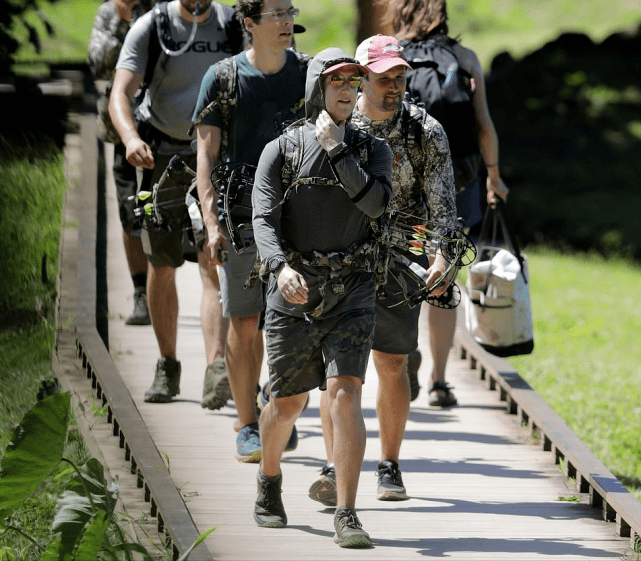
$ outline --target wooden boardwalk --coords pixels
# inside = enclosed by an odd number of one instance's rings
[[[109,335],[110,352],[200,532],[218,527],[204,542],[214,559],[239,561],[356,559],[402,560],[436,558],[459,560],[537,560],[636,559],[630,549],[630,539],[616,536],[614,525],[603,521],[598,510],[589,505],[589,497],[570,486],[561,471],[521,425],[519,417],[507,414],[505,406],[463,362],[452,356],[446,377],[454,387],[460,405],[446,410],[428,407],[425,386],[412,406],[401,455],[401,467],[410,500],[402,502],[377,502],[375,473],[380,451],[375,405],[377,377],[371,366],[362,395],[368,440],[356,504],[361,521],[374,540],[374,548],[366,550],[343,550],[333,543],[333,511],[309,499],[306,492],[323,464],[324,449],[318,411],[319,391],[312,392],[309,406],[297,424],[300,437],[298,448],[283,457],[283,499],[290,523],[286,529],[258,529],[253,520],[257,466],[235,461],[234,402],[216,413],[201,408],[200,399],[205,363],[199,316],[201,285],[196,265],[188,263],[177,272],[180,308],[178,358],[182,363],[181,395],[170,404],[144,404],[142,396],[151,383],[158,350],[151,327],[126,326],[123,321],[132,308],[132,288],[125,261],[112,177],[107,178]],[[419,374],[422,387],[426,385],[430,367],[427,335],[423,330],[420,341],[424,360]],[[581,502],[561,501],[575,495]],[[129,508],[129,513],[136,518],[140,513]]]

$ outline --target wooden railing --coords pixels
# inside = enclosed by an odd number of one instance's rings
[[[99,246],[105,243],[105,221],[98,219],[99,199],[104,197],[104,163],[99,155],[95,115],[84,115],[80,117],[81,127],[82,167],[79,190],[75,204],[78,227],[77,242],[65,243],[63,230],[59,287],[59,307],[75,311],[75,332],[70,334],[68,325],[59,326],[56,344],[59,353],[65,345],[70,348],[69,337],[75,336],[76,354],[86,375],[91,381],[96,398],[107,408],[109,422],[113,428],[113,436],[118,439],[125,459],[130,465],[131,473],[137,476],[137,485],[150,507],[150,516],[157,518],[159,532],[164,533],[175,560],[195,542],[199,535],[193,520],[174,482],[166,469],[158,469],[164,462],[98,331],[96,319],[98,287],[105,284],[99,277],[97,262],[107,249]],[[211,555],[202,543],[189,556],[190,561],[212,561]],[[65,302],[64,298],[75,298],[75,302]],[[75,270],[78,278],[72,277]]]

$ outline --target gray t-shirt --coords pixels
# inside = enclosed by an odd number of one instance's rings
[[[169,56],[162,52],[156,65],[151,82],[138,112],[140,117],[162,132],[173,138],[184,141],[193,138],[187,134],[196,103],[201,82],[208,68],[220,60],[234,54],[224,26],[233,16],[234,10],[230,6],[213,3],[212,5],[212,15],[208,20],[198,25],[194,42],[186,52],[179,56]],[[135,22],[126,37],[116,66],[144,76],[147,64],[152,26],[153,9]],[[168,4],[169,25],[172,38],[178,47],[182,47],[187,41],[191,32],[192,24],[179,16],[176,0]]]

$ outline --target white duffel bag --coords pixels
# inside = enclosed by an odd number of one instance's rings
[[[534,345],[532,313],[529,288],[529,276],[526,257],[520,253],[512,231],[503,214],[502,204],[495,209],[489,209],[489,214],[498,214],[498,221],[502,226],[505,243],[511,247],[509,249],[485,244],[484,227],[478,244],[479,254],[477,261],[468,268],[467,275],[466,326],[473,338],[487,351],[497,356],[505,357],[532,353]]]

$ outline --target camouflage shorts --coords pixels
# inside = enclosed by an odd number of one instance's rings
[[[349,311],[332,317],[318,319],[311,322],[305,319],[284,314],[269,308],[266,313],[265,324],[266,345],[271,389],[271,395],[275,397],[286,397],[303,393],[318,387],[324,388],[327,377],[346,375],[354,376],[364,380],[373,338],[375,314],[374,309],[362,309]]]

